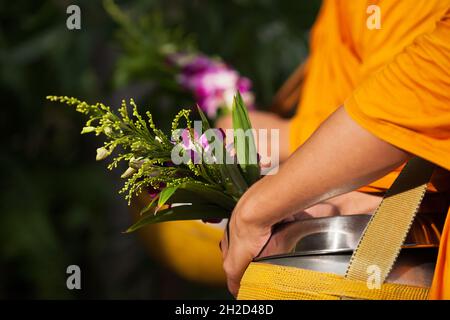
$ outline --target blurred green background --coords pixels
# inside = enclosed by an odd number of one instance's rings
[[[278,88],[299,63],[307,56],[308,33],[320,6],[320,1],[231,0],[227,1],[191,0],[117,1],[118,8],[111,1],[38,1],[17,0],[0,2],[0,91],[2,102],[0,109],[0,173],[0,298],[128,299],[177,298],[229,298],[225,288],[210,288],[181,279],[149,256],[136,235],[125,235],[121,233],[132,222],[124,199],[117,193],[121,185],[118,172],[108,173],[105,164],[95,162],[95,149],[102,141],[79,135],[83,119],[71,109],[44,101],[48,94],[75,96],[91,102],[100,101],[116,106],[122,98],[134,97],[138,105],[151,111],[160,127],[169,125],[172,115],[181,107],[195,103],[188,95],[166,84],[168,75],[161,68],[160,46],[175,45],[178,49],[193,48],[206,54],[219,56],[253,81],[258,107],[264,109]],[[82,272],[82,290],[67,290],[66,285],[66,267],[71,264],[80,265]],[[66,7],[76,3],[81,9],[81,30],[67,30],[66,25]]]

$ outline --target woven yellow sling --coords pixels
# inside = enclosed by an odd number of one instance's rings
[[[428,288],[389,283],[384,283],[399,254],[402,245],[421,203],[434,168],[432,164],[422,159],[416,158],[410,160],[387,193],[368,224],[350,261],[345,276],[291,267],[274,265],[260,262],[254,262],[250,264],[242,279],[238,299],[290,299],[313,300],[364,299],[385,300],[411,300],[426,299],[428,294]],[[368,271],[371,266],[376,266],[380,271],[380,286],[372,289],[368,284]]]

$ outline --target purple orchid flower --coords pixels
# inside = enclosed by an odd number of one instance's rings
[[[237,90],[240,92],[247,106],[251,109],[254,105],[254,98],[251,89],[252,84],[248,78],[240,76],[238,72],[234,70],[220,60],[211,59],[204,55],[198,55],[182,53],[175,53],[170,56],[168,60],[173,64],[179,67],[181,71],[177,76],[177,80],[181,86],[187,90],[191,91],[201,109],[211,118],[215,118],[219,109],[224,108],[230,109],[233,101],[233,97]]]
[[[193,163],[200,163],[203,153],[208,153],[212,151],[213,146],[208,139],[206,132],[199,136],[199,134],[193,129],[187,129],[187,128],[182,130],[181,137],[181,145],[186,153],[187,151]],[[223,129],[213,129],[215,134],[215,139],[218,139],[221,144],[225,139],[225,133]],[[215,144],[216,140],[211,141]]]

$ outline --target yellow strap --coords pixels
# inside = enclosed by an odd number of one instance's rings
[[[338,300],[343,296],[354,299],[381,300],[422,300],[427,299],[428,289],[419,287],[388,283],[382,284],[380,288],[375,290],[368,289],[367,282],[346,279],[339,275],[329,273],[325,273],[292,267],[281,266],[258,262],[255,262],[250,264],[243,277],[237,299],[244,300],[264,299],[271,300]]]
[[[391,187],[387,192],[384,198],[370,220],[351,259],[346,273],[345,278],[351,280],[366,281],[368,274],[368,268],[372,266],[376,267],[380,274],[381,283],[383,283],[389,274],[395,262],[426,191],[428,181],[429,181],[433,171],[434,165],[420,158],[414,158],[409,161]]]

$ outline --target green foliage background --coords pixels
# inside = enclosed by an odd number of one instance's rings
[[[253,81],[258,104],[262,108],[268,105],[275,91],[307,54],[308,32],[320,5],[319,1],[234,0],[227,1],[183,0],[117,1],[119,5],[130,18],[130,23],[141,31],[138,38],[130,38],[127,28],[111,18],[101,1],[35,1],[0,1],[0,92],[2,104],[0,112],[0,298],[218,298],[229,297],[223,288],[206,288],[177,278],[147,255],[135,235],[120,234],[131,223],[125,201],[117,193],[120,187],[119,173],[110,174],[102,164],[94,162],[96,145],[100,143],[80,134],[82,118],[72,110],[45,101],[46,94],[71,95],[93,102],[100,100],[117,106],[121,98],[134,97],[140,106],[149,106],[159,126],[169,125],[171,118],[178,108],[194,103],[185,93],[165,85],[166,74],[151,64],[158,60],[157,45],[168,39],[180,47],[194,47],[207,54],[220,56]],[[81,265],[82,273],[82,291],[66,290],[66,267],[71,264]],[[81,7],[82,30],[69,31],[66,27],[66,9],[72,3]]]

